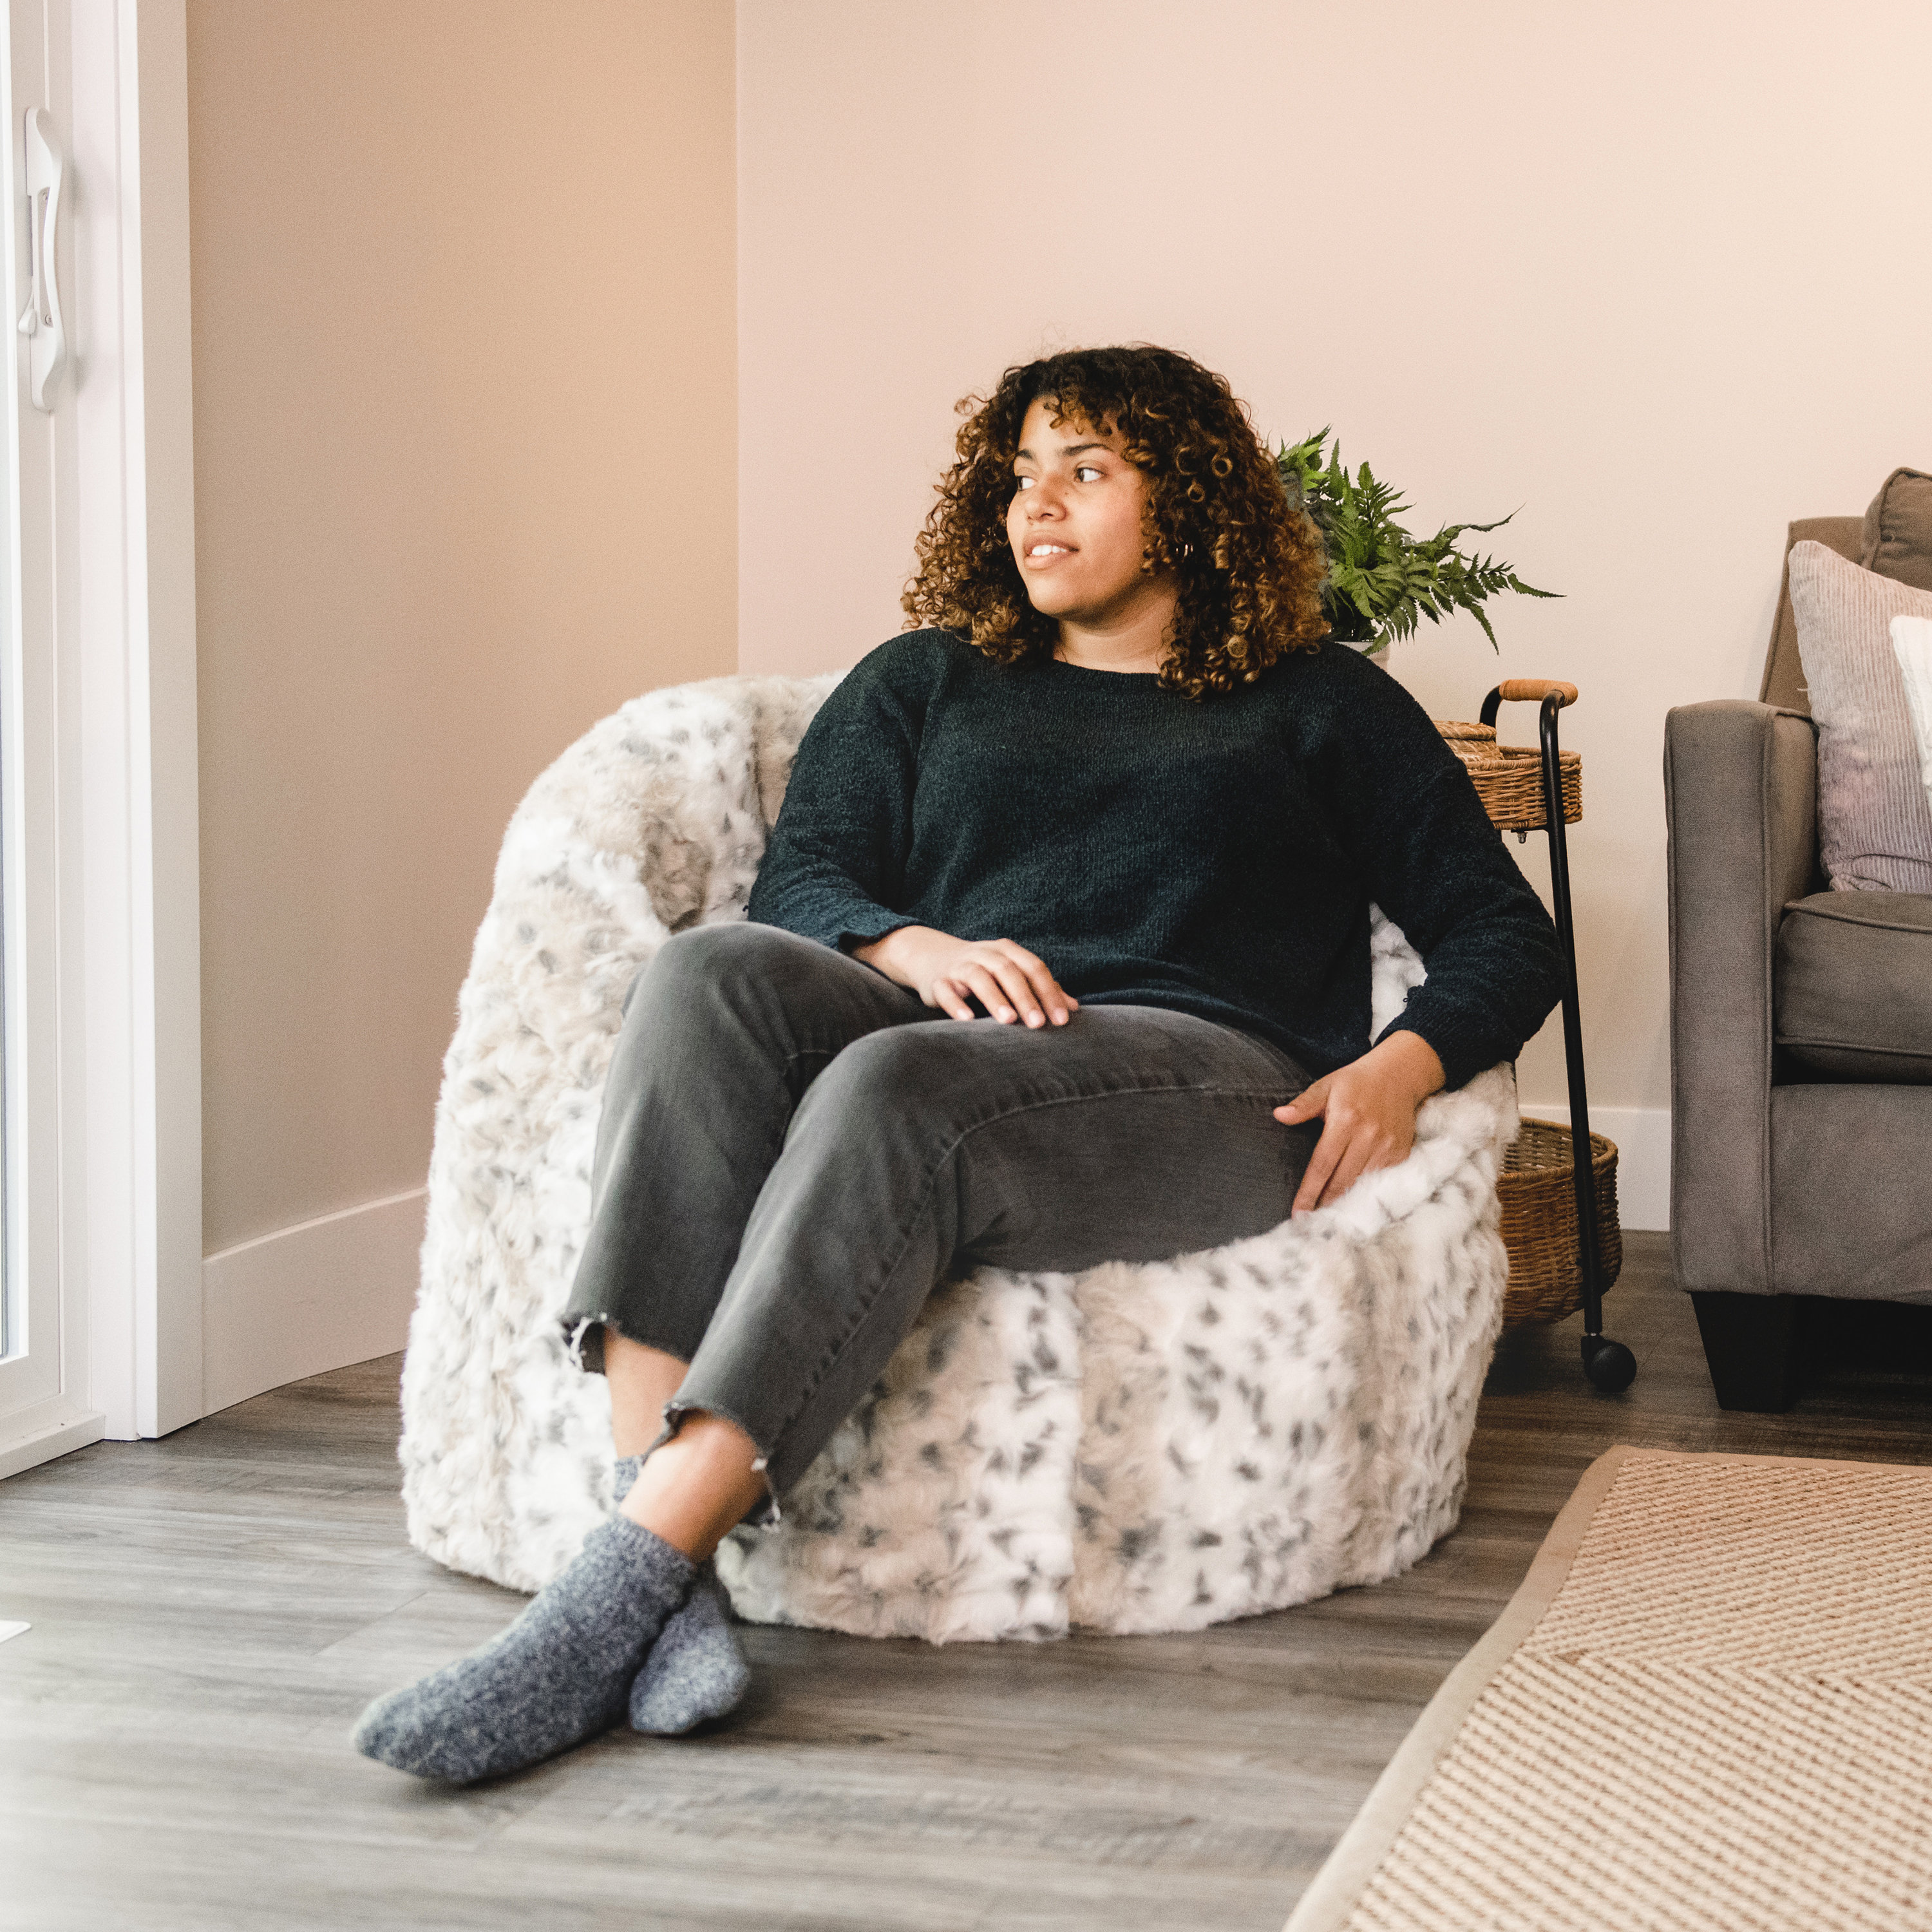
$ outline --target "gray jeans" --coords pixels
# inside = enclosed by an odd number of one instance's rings
[[[872,968],[772,926],[736,922],[698,927],[670,938],[633,985],[608,1080],[593,1165],[593,1216],[565,1319],[574,1331],[600,1324],[690,1364],[670,1413],[700,1408],[735,1421],[760,1448],[771,1492],[782,1496],[880,1374],[934,1287],[982,1264],[1022,1270],[1077,1270],[1106,1260],[1162,1259],[1262,1232],[1286,1218],[1318,1130],[1282,1127],[1270,1112],[1307,1084],[1307,1075],[1271,1043],[1203,1019],[1148,1006],[1082,1006],[1064,1028],[949,1020]]]

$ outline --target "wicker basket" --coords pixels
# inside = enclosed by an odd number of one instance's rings
[[[1568,1126],[1525,1118],[1517,1138],[1506,1154],[1498,1182],[1502,1234],[1509,1258],[1503,1323],[1505,1328],[1562,1320],[1582,1306],[1582,1283],[1578,1258],[1573,1142]],[[1618,1278],[1622,1256],[1616,1186],[1617,1148],[1607,1138],[1592,1132],[1591,1139],[1599,1253],[1606,1289]]]
[[[1499,829],[1522,832],[1544,829],[1545,820],[1540,753],[1536,747],[1498,745],[1494,728],[1479,724],[1438,720],[1436,727],[1467,769],[1491,820]],[[1581,818],[1581,757],[1575,751],[1558,750],[1564,823],[1575,823]]]

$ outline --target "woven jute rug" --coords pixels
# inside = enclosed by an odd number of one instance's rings
[[[1616,1448],[1592,1466],[1552,1529],[1526,1582],[1498,1622],[1443,1685],[1288,1924],[1291,1932],[1905,1932],[1932,1926],[1932,1469],[1755,1456],[1678,1454]]]

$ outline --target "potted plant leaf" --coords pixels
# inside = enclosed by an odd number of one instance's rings
[[[1510,521],[1444,525],[1433,537],[1418,540],[1397,520],[1409,507],[1393,488],[1376,478],[1366,461],[1352,478],[1342,460],[1339,440],[1324,453],[1330,430],[1324,430],[1278,452],[1277,463],[1288,498],[1311,515],[1326,547],[1329,568],[1320,594],[1336,639],[1372,654],[1415,632],[1420,616],[1436,623],[1461,610],[1473,614],[1495,648],[1497,641],[1484,604],[1504,590],[1542,598],[1559,596],[1524,583],[1507,562],[1456,548],[1465,533],[1487,533]]]

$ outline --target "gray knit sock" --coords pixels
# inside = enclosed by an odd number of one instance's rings
[[[625,1516],[613,1516],[590,1534],[579,1555],[498,1637],[468,1657],[370,1705],[357,1726],[353,1742],[363,1754],[421,1777],[468,1782],[523,1768],[598,1734],[622,1718],[631,1684],[665,1622],[683,1604],[695,1573],[688,1557]]]
[[[630,1724],[634,1731],[658,1736],[680,1735],[728,1714],[740,1702],[750,1683],[750,1670],[731,1629],[724,1594],[707,1564],[685,1605],[662,1634],[633,1683],[629,1703]]]
[[[630,1722],[634,1730],[651,1735],[679,1735],[728,1714],[741,1701],[749,1684],[750,1670],[730,1627],[728,1606],[711,1564],[704,1565],[685,1606],[669,1620],[638,1674],[630,1695]],[[642,1456],[620,1458],[616,1464],[614,1502],[620,1504],[636,1480]]]

